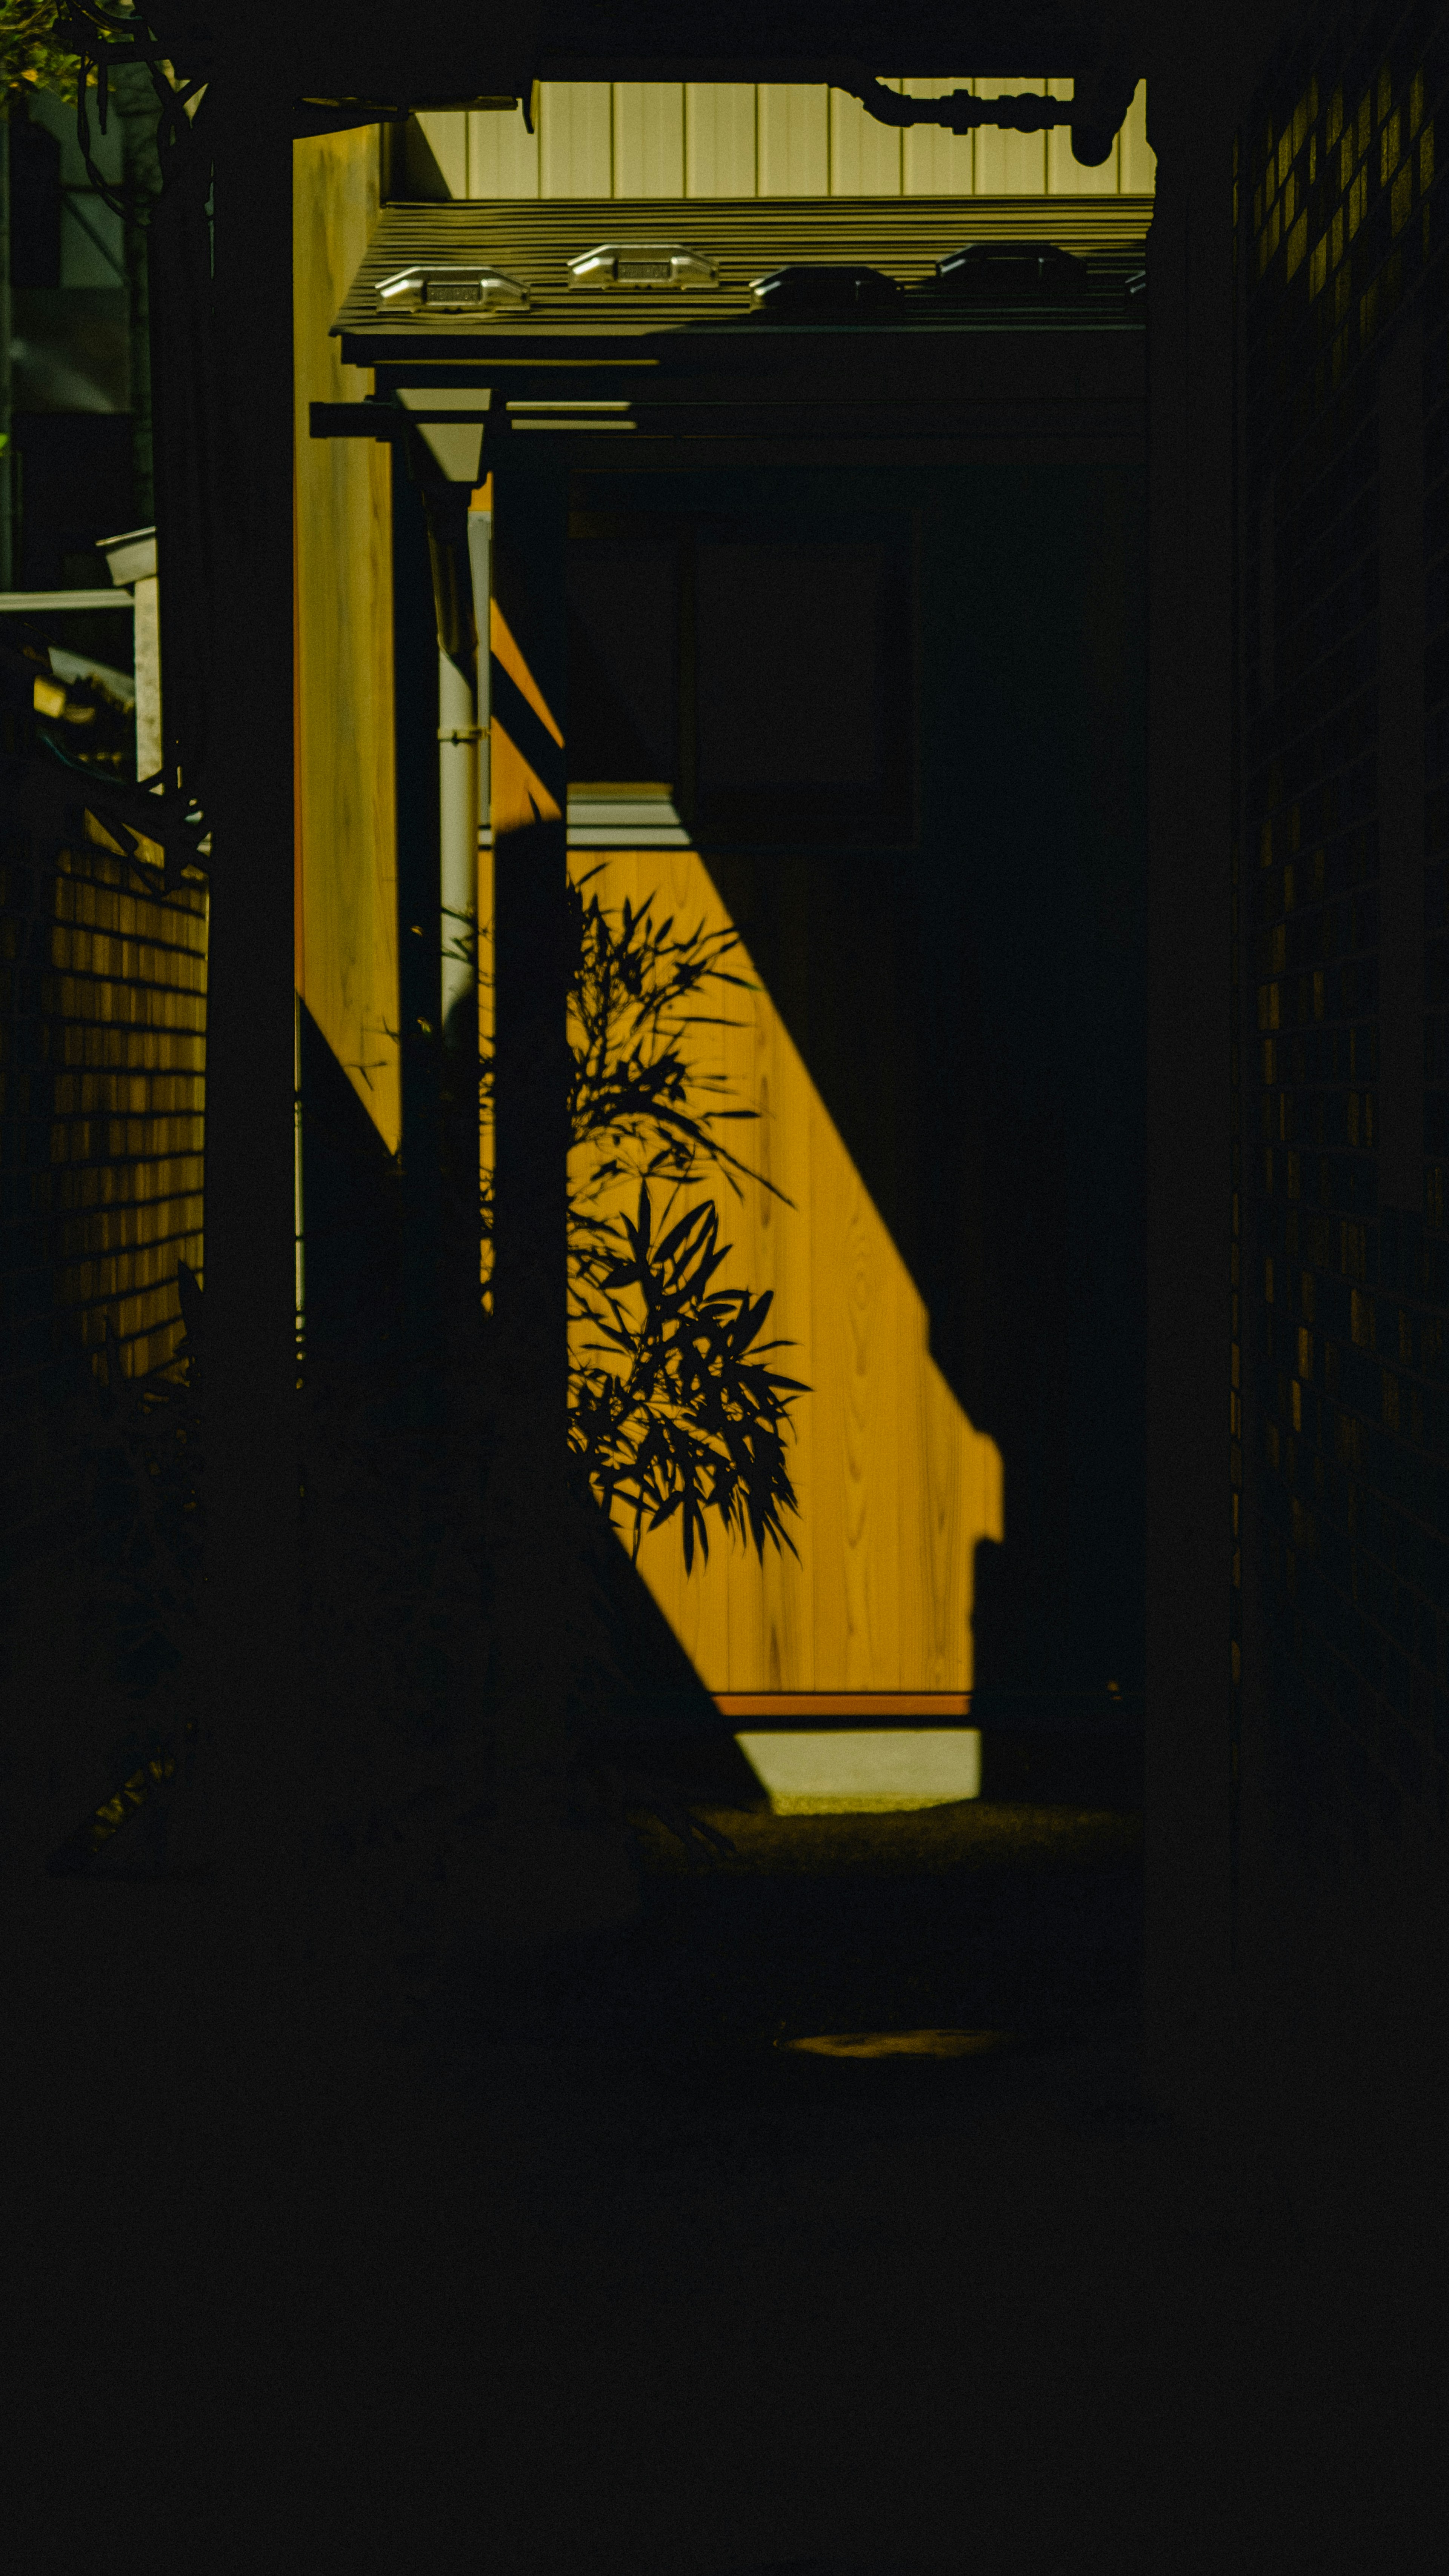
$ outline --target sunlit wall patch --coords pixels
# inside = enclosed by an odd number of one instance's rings
[[[871,1812],[912,1809],[980,1797],[981,1741],[979,1729],[945,1728],[738,1733],[734,1738],[769,1795],[772,1811],[779,1814]]]
[[[811,2035],[778,2039],[777,2046],[785,2051],[842,2059],[877,2059],[891,2057],[950,2058],[988,2054],[1006,2045],[1006,2034],[998,2031],[931,2028],[915,2030]]]

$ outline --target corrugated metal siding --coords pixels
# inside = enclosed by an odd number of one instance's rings
[[[754,310],[749,281],[780,264],[821,258],[871,265],[910,288],[928,286],[939,257],[968,239],[1028,238],[1051,242],[1101,264],[1081,306],[1044,306],[1012,312],[1012,329],[1142,328],[1142,311],[1124,302],[1125,270],[1151,222],[1150,198],[929,199],[920,203],[820,196],[809,200],[769,198],[711,200],[569,199],[523,207],[522,201],[389,204],[384,208],[332,328],[350,334],[375,334],[393,356],[401,343],[439,338],[479,344],[547,335],[645,334],[740,320]],[[378,312],[377,283],[415,262],[462,260],[496,264],[527,286],[531,304],[526,314],[393,316]],[[720,280],[714,287],[635,292],[575,286],[565,265],[570,258],[646,222],[666,239],[678,235],[716,260]],[[930,295],[889,316],[889,330],[998,327],[1001,315],[943,306]]]
[[[959,137],[938,126],[899,130],[884,126],[848,95],[816,84],[542,83],[536,133],[528,135],[521,112],[425,111],[419,119],[449,187],[456,198],[1014,195],[1151,195],[1156,161],[1147,141],[1145,84],[1141,84],[1112,154],[1100,168],[1085,168],[1073,158],[1067,128],[1031,136],[990,127]],[[1070,81],[1003,78],[977,82],[965,75],[934,80],[890,80],[887,85],[924,98],[962,87],[982,96],[1025,90],[1070,98]]]

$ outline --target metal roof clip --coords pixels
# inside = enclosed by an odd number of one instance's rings
[[[590,287],[707,288],[719,285],[718,265],[713,258],[678,245],[653,243],[604,244],[567,261],[571,284]]]
[[[410,267],[379,282],[376,291],[378,307],[389,314],[525,312],[531,303],[526,287],[515,277],[478,265],[442,264]]]

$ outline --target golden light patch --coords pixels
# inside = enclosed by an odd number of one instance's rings
[[[534,821],[560,818],[559,802],[515,744],[495,714],[491,724],[491,815],[494,834],[500,836],[513,829],[527,828]]]
[[[926,2029],[917,2031],[808,2036],[780,2042],[779,2046],[794,2051],[839,2058],[877,2058],[900,2055],[942,2057],[955,2057],[988,2053],[1002,2044],[1005,2034],[994,2031],[971,2031],[952,2029]]]
[[[894,1795],[847,1794],[839,1796],[770,1794],[771,1812],[777,1815],[906,1813],[923,1811],[934,1806],[961,1803],[961,1793],[947,1791],[934,1796],[909,1793]]]
[[[557,744],[562,747],[564,738],[557,720],[549,706],[496,600],[489,601],[490,647],[493,656],[507,673]]]

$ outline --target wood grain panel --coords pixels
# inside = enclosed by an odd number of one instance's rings
[[[790,1207],[748,1182],[738,1200],[722,1178],[707,1185],[720,1210],[720,1240],[731,1245],[718,1284],[775,1292],[763,1337],[788,1342],[771,1363],[813,1389],[797,1403],[788,1456],[801,1514],[788,1522],[800,1559],[768,1548],[763,1566],[753,1550],[712,1534],[710,1557],[686,1578],[677,1528],[643,1538],[639,1570],[708,1688],[717,1693],[963,1692],[971,1688],[970,1579],[976,1539],[1001,1535],[1001,1466],[994,1443],[976,1434],[929,1356],[926,1310],[768,993],[723,989],[702,1006],[742,1025],[697,1029],[690,1050],[697,1072],[724,1074],[735,1106],[754,1105],[764,1116],[723,1132],[732,1149],[788,1194]],[[681,930],[724,927],[727,917],[703,863],[694,852],[576,852],[570,858],[575,875],[604,862],[592,885],[608,906],[656,898],[656,920],[672,911]],[[736,950],[729,967],[759,981],[746,955]]]
[[[820,1691],[805,1693],[721,1693],[714,1696],[720,1714],[734,1720],[767,1719],[778,1725],[797,1719],[830,1726],[866,1724],[873,1720],[929,1719],[938,1725],[947,1725],[970,1716],[970,1692],[871,1692],[851,1693]]]
[[[788,1339],[795,1347],[768,1354],[768,1364],[813,1386],[815,1377],[810,1291],[813,1138],[808,1081],[802,1064],[766,994],[735,993],[725,1007],[745,1026],[727,1033],[726,1062],[733,1099],[758,1111],[757,1121],[734,1130],[733,1149],[794,1202],[787,1207],[760,1186],[742,1182],[743,1203],[729,1200],[730,1224],[749,1284],[758,1293],[774,1293],[760,1340]],[[787,1456],[801,1511],[786,1520],[802,1562],[768,1548],[763,1568],[754,1552],[731,1551],[730,1673],[810,1676],[814,1667],[814,1621],[810,1555],[802,1534],[813,1523],[815,1434],[813,1394],[798,1401]],[[753,976],[753,967],[739,963],[735,970]],[[765,1687],[785,1687],[772,1677]]]
[[[295,558],[298,935],[303,997],[391,1153],[397,1151],[401,1129],[395,843],[390,481],[391,449],[383,443],[309,437],[309,403],[357,399],[356,370],[344,370],[328,327],[361,259],[379,204],[379,130],[361,129],[299,141],[294,145]]]

